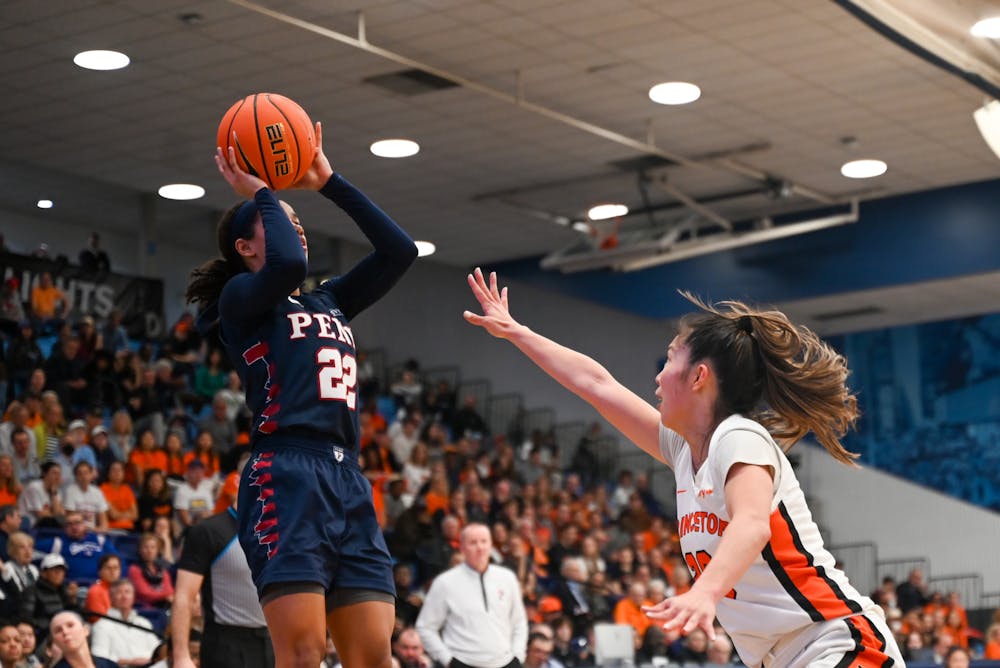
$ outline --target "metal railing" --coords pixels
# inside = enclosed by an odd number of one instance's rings
[[[496,436],[501,435],[509,437],[518,429],[518,421],[522,408],[523,400],[522,395],[513,393],[490,396],[487,403],[487,410],[484,417],[492,435]]]
[[[851,583],[861,594],[866,595],[878,588],[880,582],[878,571],[877,547],[873,543],[865,542],[829,546],[828,550],[841,565]]]
[[[891,576],[898,584],[907,580],[911,571],[919,568],[927,579],[930,574],[930,566],[928,558],[904,558],[902,559],[879,560],[877,563],[878,577],[879,582],[887,576]]]
[[[953,591],[959,593],[959,599],[964,607],[974,609],[982,606],[982,593],[983,587],[982,576],[978,574],[960,574],[956,575],[934,577],[928,579],[928,589],[932,592],[939,592],[945,595]]]

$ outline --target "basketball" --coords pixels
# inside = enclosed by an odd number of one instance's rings
[[[242,169],[262,179],[274,190],[289,188],[305,174],[313,161],[316,151],[316,141],[313,122],[301,106],[289,98],[274,93],[257,93],[249,95],[233,104],[221,119],[217,134],[217,144],[226,152],[231,145],[234,149],[237,161]]]

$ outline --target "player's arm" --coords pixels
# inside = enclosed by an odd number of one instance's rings
[[[251,320],[267,312],[297,289],[305,278],[307,271],[306,255],[299,234],[271,191],[261,179],[242,170],[237,162],[233,148],[224,153],[221,148],[216,152],[215,160],[220,173],[240,196],[253,199],[263,224],[265,239],[265,264],[257,273],[245,272],[229,279],[220,297],[219,312],[221,317],[228,320],[242,321]]]
[[[320,191],[349,215],[372,244],[375,249],[341,277],[324,282],[320,288],[332,293],[347,320],[352,318],[386,294],[402,276],[417,257],[416,245],[406,232],[401,229],[395,221],[373,203],[359,190],[340,175],[334,173]]]
[[[190,633],[196,597],[201,587],[204,577],[197,573],[182,569],[178,569],[174,600],[171,609],[171,622],[173,664],[174,668],[193,668],[194,664],[190,654]]]
[[[636,445],[663,463],[658,440],[660,419],[659,411],[620,383],[601,365],[590,357],[561,345],[529,329],[512,318],[507,304],[507,288],[498,289],[495,272],[490,274],[489,286],[478,267],[468,278],[469,285],[483,310],[483,316],[466,311],[463,316],[470,323],[484,328],[493,336],[508,340],[551,377],[590,404],[606,419]]]

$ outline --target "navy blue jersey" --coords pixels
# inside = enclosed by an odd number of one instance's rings
[[[265,238],[265,264],[259,271],[239,273],[228,281],[218,301],[220,333],[229,357],[243,380],[248,405],[254,415],[251,440],[289,428],[307,429],[355,452],[358,444],[356,346],[348,321],[383,295],[395,284],[417,256],[415,244],[397,224],[341,176],[334,174],[321,192],[350,215],[375,249],[346,274],[326,281],[309,294],[290,296],[306,278],[306,258],[296,231],[271,191],[263,187],[254,197],[263,222]]]

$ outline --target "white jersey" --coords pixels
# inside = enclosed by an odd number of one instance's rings
[[[770,466],[774,470],[769,542],[735,586],[717,605],[717,618],[732,639],[742,661],[750,667],[760,666],[768,652],[782,639],[817,622],[848,617],[863,612],[875,612],[875,603],[851,587],[842,571],[835,568],[835,559],[823,547],[822,539],[808,509],[802,491],[787,458],[761,424],[735,414],[724,420],[712,434],[707,459],[695,476],[689,446],[680,435],[661,426],[659,436],[660,453],[676,473],[678,524],[682,552],[693,577],[697,578],[715,553],[730,518],[726,504],[724,489],[729,469],[736,463]]]

